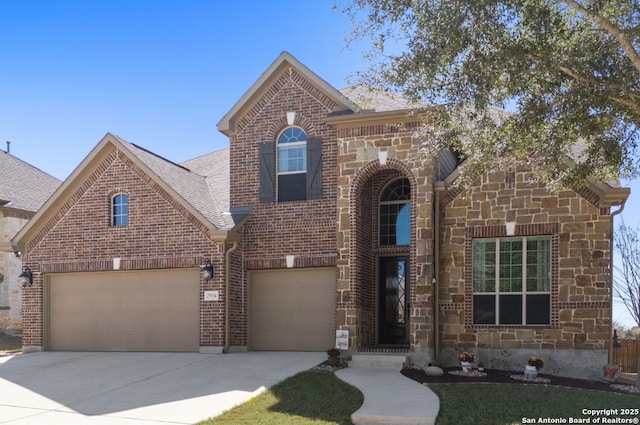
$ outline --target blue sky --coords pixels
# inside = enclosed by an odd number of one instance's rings
[[[108,131],[176,162],[183,161],[227,146],[229,140],[216,130],[216,124],[282,51],[286,50],[336,88],[346,87],[346,77],[367,67],[358,45],[347,50],[344,41],[351,26],[349,18],[331,10],[335,0],[230,0],[62,0],[58,1],[0,0],[0,149],[6,150],[5,141],[11,141],[11,153],[60,179],[65,179]],[[622,215],[627,224],[640,224],[640,182],[631,182],[633,192]],[[623,307],[617,306],[613,318],[628,323]]]
[[[360,53],[343,49],[349,25],[348,18],[332,11],[333,0],[225,1],[110,0],[106,1],[66,0],[59,1],[1,0],[0,8],[0,148],[5,149],[5,140],[11,141],[11,153],[64,180],[106,132],[111,132],[175,161],[182,161],[227,146],[227,138],[215,129],[218,121],[284,49],[288,51],[338,89],[346,86],[345,77],[363,66]]]

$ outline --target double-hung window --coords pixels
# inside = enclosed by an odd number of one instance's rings
[[[318,138],[308,137],[304,130],[298,127],[287,127],[279,135],[275,141],[262,142],[259,146],[259,196],[260,202],[266,203],[321,199],[323,194],[322,163],[322,140]]]
[[[306,199],[307,146],[307,135],[301,128],[295,127],[289,127],[282,132],[277,141],[277,168],[278,182],[277,189],[279,202]]]
[[[473,323],[479,325],[544,325],[550,323],[551,261],[551,238],[547,236],[530,236],[532,237],[478,238],[473,240]]]

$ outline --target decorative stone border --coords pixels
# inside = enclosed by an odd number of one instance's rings
[[[530,383],[540,383],[547,384],[551,383],[551,380],[547,378],[539,377],[532,379],[528,377],[523,374],[518,374],[516,375],[510,375],[510,378],[515,380],[522,381]]]
[[[486,377],[488,373],[478,371],[474,371],[466,372],[461,370],[457,370],[455,371],[450,371],[447,373],[454,375],[467,377],[472,378],[477,378]]]
[[[640,395],[640,388],[637,387],[633,385],[615,384],[611,384],[609,388],[622,392],[636,395]]]

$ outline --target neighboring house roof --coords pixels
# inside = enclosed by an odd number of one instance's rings
[[[235,133],[236,120],[249,108],[262,97],[265,92],[271,88],[273,82],[288,68],[294,68],[308,80],[320,89],[331,99],[337,104],[333,112],[352,112],[358,110],[358,106],[332,86],[296,59],[290,53],[283,51],[276,59],[249,89],[220,120],[217,125],[218,130],[229,136]]]
[[[4,151],[0,151],[0,206],[8,207],[31,212],[36,212],[61,184],[61,181],[35,167]]]
[[[229,163],[228,148],[186,162],[182,165],[170,161],[154,153],[114,135],[108,133],[48,200],[29,223],[23,227],[14,239],[14,245],[19,246],[25,242],[26,236],[32,233],[46,222],[46,218],[62,205],[107,154],[115,148],[121,151],[162,187],[180,202],[209,228],[212,236],[225,238],[228,232],[239,224],[229,212]],[[193,167],[193,172],[188,166]]]
[[[361,108],[365,110],[372,110],[376,112],[380,112],[406,110],[420,106],[428,106],[426,105],[419,105],[412,102],[408,99],[400,94],[374,89],[362,84],[341,89],[340,92]]]

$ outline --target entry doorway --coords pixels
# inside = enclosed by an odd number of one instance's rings
[[[396,256],[392,257],[379,257],[378,289],[378,345],[409,345],[409,299],[408,295],[409,284],[408,280],[409,270],[409,257],[403,256]]]

